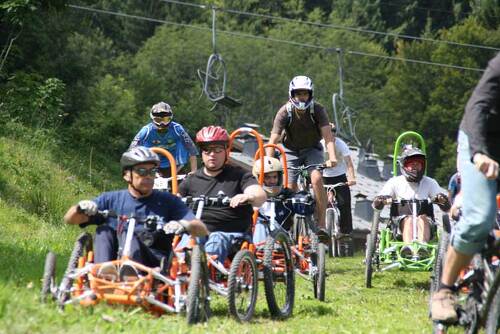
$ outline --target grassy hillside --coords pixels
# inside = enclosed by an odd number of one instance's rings
[[[21,138],[2,137],[0,144],[0,333],[155,333],[159,332],[228,333],[262,333],[322,333],[326,332],[347,333],[429,333],[430,323],[427,316],[428,284],[429,273],[386,272],[374,277],[374,289],[364,289],[362,255],[347,259],[328,260],[327,299],[325,304],[312,299],[312,284],[298,277],[294,316],[286,321],[278,322],[270,320],[261,284],[257,314],[252,324],[239,324],[227,317],[227,307],[224,299],[214,296],[212,306],[214,315],[209,323],[188,328],[183,316],[167,315],[157,318],[137,309],[99,305],[95,308],[68,307],[62,315],[52,303],[41,305],[38,299],[44,258],[49,249],[58,253],[58,279],[61,276],[74,241],[81,230],[77,227],[63,226],[61,216],[70,205],[83,198],[90,198],[106,188],[121,187],[120,179],[106,174],[104,167],[95,167],[100,173],[94,173],[93,181],[89,182],[88,171],[81,166],[89,166],[89,160],[72,158],[60,159],[71,154],[57,145],[41,140],[27,141]],[[112,179],[107,183],[99,182],[98,177]]]

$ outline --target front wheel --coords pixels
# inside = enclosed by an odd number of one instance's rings
[[[313,265],[316,267],[316,271],[313,277],[314,295],[317,299],[321,301],[325,301],[325,291],[326,273],[325,260],[326,256],[326,252],[325,245],[321,243],[318,243],[317,253],[316,256],[312,256],[311,259],[313,261]]]
[[[334,210],[335,209],[329,208],[326,211],[326,227],[327,231],[330,236],[330,241],[328,244],[328,253],[329,257],[337,257],[339,256],[339,252],[338,241],[336,237],[336,217]]]
[[[41,295],[41,302],[43,303],[47,302],[47,298],[49,295],[53,298],[55,298],[54,294],[53,294],[56,288],[55,276],[56,264],[56,256],[53,252],[49,252],[46,257],[42,282]]]
[[[492,334],[497,333],[500,329],[500,288],[498,288],[496,292],[487,315],[486,326],[486,331],[485,329],[486,334]]]
[[[90,233],[85,232],[80,235],[76,241],[68,263],[66,271],[60,285],[58,293],[58,303],[60,308],[64,308],[64,304],[71,296],[71,290],[73,283],[74,279],[68,276],[73,273],[77,267],[80,257],[87,254],[88,252],[92,250],[92,237]]]
[[[264,285],[266,298],[271,315],[276,318],[283,319],[291,316],[293,310],[295,289],[294,267],[291,250],[287,235],[280,231],[273,236],[269,236],[266,241],[264,256],[264,263],[263,267],[264,277]]]
[[[254,314],[257,297],[258,283],[257,268],[255,259],[252,253],[247,250],[240,250],[235,256],[232,261],[228,278],[228,297],[229,311],[238,321],[243,322],[250,321]]]
[[[380,211],[376,210],[374,213],[373,221],[372,222],[371,231],[367,239],[366,255],[365,260],[365,284],[367,288],[372,288],[372,283],[371,285],[373,270],[373,262],[375,253],[376,243],[378,236],[378,228],[380,215]]]
[[[210,315],[209,293],[208,276],[208,270],[205,252],[202,249],[200,245],[194,245],[191,256],[191,269],[190,280],[188,288],[186,305],[187,307],[187,320],[188,324],[194,324],[200,322],[206,322]]]

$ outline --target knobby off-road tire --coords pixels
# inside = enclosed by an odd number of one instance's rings
[[[316,256],[312,256],[312,260],[317,269],[317,271],[313,278],[314,294],[315,298],[321,301],[325,301],[325,294],[326,272],[326,246],[322,243],[318,243],[317,251]]]
[[[376,243],[378,236],[378,229],[380,217],[380,211],[375,209],[370,233],[367,239],[366,255],[365,260],[365,286],[370,289],[372,286],[373,263],[373,260],[376,248],[377,243]]]
[[[250,321],[253,316],[257,299],[258,285],[258,279],[256,262],[252,253],[247,250],[240,250],[235,256],[232,261],[228,278],[228,301],[230,314],[234,316],[238,321],[243,322]]]
[[[489,311],[487,315],[486,324],[485,330],[486,334],[496,334],[500,328],[500,288],[498,288],[496,292],[492,302],[490,306]]]
[[[85,232],[78,237],[76,241],[68,263],[66,271],[60,285],[58,293],[58,303],[60,308],[64,309],[64,303],[72,296],[70,291],[73,284],[73,279],[67,276],[71,273],[77,268],[79,258],[86,254],[92,250],[92,234]]]
[[[328,245],[328,254],[330,258],[333,257],[338,257],[339,255],[339,248],[338,241],[335,236],[335,229],[336,219],[338,219],[333,209],[329,208],[326,212],[326,229],[330,236],[330,241]]]
[[[290,317],[293,311],[295,291],[295,285],[294,266],[289,242],[287,234],[279,230],[278,232],[269,236],[266,241],[264,255],[263,269],[265,294],[270,313],[274,318],[283,319]]]
[[[42,303],[47,303],[48,298],[50,294],[50,299],[54,299],[56,297],[52,293],[56,285],[55,277],[56,263],[56,256],[53,252],[49,252],[46,257],[44,268],[44,272],[42,280],[42,286],[40,294],[40,298]]]
[[[210,316],[209,292],[208,279],[208,270],[206,256],[204,251],[200,245],[195,245],[192,250],[191,259],[191,269],[190,280],[188,288],[186,305],[187,307],[187,320],[188,324],[195,324],[199,322],[206,322]]]

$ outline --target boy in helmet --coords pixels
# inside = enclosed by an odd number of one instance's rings
[[[337,163],[335,152],[335,146],[327,114],[323,106],[314,101],[314,91],[311,79],[305,76],[295,76],[289,84],[289,101],[279,109],[274,120],[269,142],[276,145],[281,139],[284,147],[289,167],[298,167],[302,165],[324,164],[324,155],[320,140],[324,138],[328,159],[326,163],[326,167],[334,167]],[[316,198],[318,223],[320,228],[318,235],[322,241],[328,242],[329,237],[325,229],[325,212],[327,205],[327,199],[320,170],[314,169],[310,171],[311,181]],[[288,170],[289,185],[293,191],[297,191],[297,183],[298,175],[297,171]],[[269,147],[266,151],[267,156],[273,156],[273,149]]]
[[[174,157],[176,161],[178,171],[189,161],[190,167],[190,171],[193,172],[197,169],[197,158],[198,152],[192,140],[189,135],[180,124],[173,121],[173,113],[170,105],[164,102],[160,102],[151,107],[150,116],[152,122],[144,126],[137,134],[134,138],[129,148],[138,146],[153,147],[160,147],[169,151]],[[159,172],[162,177],[170,177],[171,170],[169,160],[162,156],[160,161]]]
[[[83,200],[69,209],[63,218],[67,224],[97,224],[94,246],[95,262],[100,263],[115,260],[124,235],[117,232],[117,218],[108,218],[108,224],[103,224],[103,218],[96,214],[100,210],[112,210],[119,216],[123,215],[129,217],[133,215],[139,218],[145,218],[152,215],[157,215],[168,221],[174,220],[179,221],[180,227],[184,228],[194,236],[203,236],[209,232],[201,221],[197,220],[189,208],[177,197],[169,193],[153,190],[154,180],[160,161],[158,155],[146,147],[139,146],[129,150],[123,154],[120,161],[122,169],[123,178],[128,184],[127,189],[103,193],[92,200]],[[131,248],[131,259],[151,267],[159,266],[162,257],[167,257],[171,249],[172,237],[159,232],[155,237],[154,243],[148,248],[134,233]]]
[[[430,198],[437,198],[438,204],[443,211],[449,211],[450,205],[447,196],[443,192],[437,181],[424,175],[426,164],[426,156],[420,149],[410,146],[406,146],[402,153],[399,162],[402,175],[393,177],[387,181],[380,193],[373,201],[373,208],[381,210],[386,203],[388,198],[399,200],[419,199],[424,200]],[[411,212],[400,212],[400,216],[396,218],[402,233],[403,242],[410,243],[413,239],[413,230]],[[417,240],[421,242],[429,242],[431,235],[430,230],[429,217],[425,214],[418,215],[418,231]],[[409,253],[411,249],[404,249]],[[412,253],[405,256],[411,257]]]
[[[203,167],[187,177],[181,184],[179,188],[179,195],[198,197],[202,195],[210,197],[215,197],[222,193],[231,198],[229,206],[205,206],[201,218],[207,226],[210,233],[205,245],[206,254],[216,257],[222,264],[229,254],[234,240],[246,236],[250,231],[252,221],[253,207],[259,207],[266,201],[266,194],[251,174],[240,167],[227,164],[229,136],[226,130],[218,126],[208,126],[203,128],[196,134],[196,141],[202,153]]]
[[[259,210],[259,214],[253,235],[253,242],[258,246],[265,241],[268,235],[268,228],[264,223],[264,221],[269,221],[271,216],[274,215],[276,223],[283,225],[290,215],[292,211],[281,201],[275,201],[274,213],[271,213],[272,208],[270,202],[265,202]],[[283,166],[279,159],[272,157],[264,156],[264,183],[263,188],[269,198],[279,196],[288,197],[293,193],[288,189],[283,187]],[[261,170],[261,160],[259,159],[255,161],[253,168],[253,174],[256,179],[259,178]]]

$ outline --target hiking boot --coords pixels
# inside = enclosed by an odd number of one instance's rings
[[[458,321],[458,316],[455,307],[457,303],[456,295],[452,291],[448,289],[441,289],[433,295],[431,301],[431,317],[433,321],[438,321],[442,322],[451,323]]]
[[[116,281],[118,278],[118,273],[117,269],[115,265],[110,263],[105,263],[100,266],[100,267],[97,273],[97,277],[110,281]]]
[[[134,281],[138,279],[139,278],[139,274],[137,270],[134,266],[126,264],[124,264],[120,269],[120,280],[126,282]]]
[[[324,244],[328,244],[330,241],[330,236],[326,230],[320,227],[316,233],[320,242]]]

